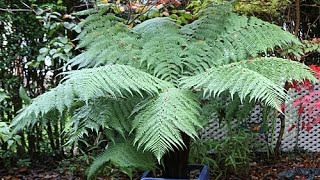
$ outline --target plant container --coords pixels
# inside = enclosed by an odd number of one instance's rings
[[[208,180],[210,179],[210,175],[208,166],[202,165],[190,165],[188,166],[190,171],[195,170],[200,170],[199,176],[195,179],[192,180]],[[152,177],[152,173],[150,171],[146,171],[143,175],[141,179],[142,180],[191,180],[189,179],[180,179],[164,178],[158,178]]]

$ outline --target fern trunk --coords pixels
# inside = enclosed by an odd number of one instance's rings
[[[182,133],[182,137],[185,145],[187,147],[182,150],[178,150],[172,151],[164,156],[164,177],[167,178],[182,179],[186,179],[190,178],[188,176],[189,173],[188,168],[188,163],[190,147],[190,137],[184,133]]]

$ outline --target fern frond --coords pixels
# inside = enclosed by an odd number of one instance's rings
[[[119,18],[112,14],[109,14],[102,16],[98,14],[95,14],[88,17],[80,26],[83,26],[83,30],[80,34],[77,39],[80,39],[80,42],[77,48],[84,48],[87,50],[80,54],[69,61],[67,65],[76,66],[79,68],[99,66],[107,64],[138,64],[138,63],[135,57],[139,54],[139,48],[138,37],[133,33],[129,29],[123,22],[123,19]]]
[[[111,163],[122,170],[128,170],[134,168],[142,170],[150,169],[154,168],[153,159],[151,155],[146,152],[139,151],[133,146],[132,146],[131,142],[127,142],[125,143],[117,143],[116,145],[110,144],[102,154],[95,158],[94,162],[93,162],[88,170],[87,174],[89,179],[93,178],[99,170],[103,168],[107,163]],[[130,172],[127,172],[129,176],[130,176]]]
[[[69,140],[67,144],[76,142],[77,140],[82,139],[84,135],[88,135],[88,130],[94,131],[97,133],[101,130],[108,129],[112,131],[116,131],[120,134],[125,138],[127,133],[131,131],[131,125],[130,114],[137,103],[137,98],[133,98],[121,100],[114,100],[100,98],[89,102],[79,109],[74,115],[71,120],[66,126],[72,128],[69,131]],[[114,133],[111,134],[114,136]]]
[[[198,14],[199,18],[195,21],[182,27],[181,32],[186,35],[191,39],[201,40],[205,41],[209,41],[211,42],[216,39],[220,37],[220,35],[224,33],[225,31],[225,27],[229,26],[229,17],[231,13],[231,9],[232,9],[231,3],[219,4],[220,5],[214,4],[212,3]]]
[[[167,91],[162,93],[157,97],[150,100],[140,105],[143,107],[138,107],[137,113],[133,122],[133,130],[135,130],[135,138],[134,143],[138,145],[138,149],[143,146],[143,150],[151,151],[156,156],[159,161],[164,154],[169,151],[173,151],[176,148],[180,149],[184,147],[184,143],[180,134],[181,132],[185,133],[192,138],[197,138],[197,133],[196,128],[201,126],[198,118],[200,114],[200,108],[199,103],[196,97],[192,92],[175,89],[170,89]]]
[[[189,37],[189,41],[184,58],[185,63],[190,69],[185,73],[192,75],[203,72],[210,67],[235,62],[246,59],[250,57],[256,57],[261,53],[267,54],[267,52],[277,47],[283,47],[293,43],[300,44],[299,40],[291,34],[283,30],[279,27],[270,23],[260,20],[254,17],[240,16],[231,12],[229,5],[220,5],[219,8],[210,7],[203,11],[207,12],[191,24],[184,26],[181,31]]]
[[[140,24],[137,25],[132,29],[136,32],[144,36],[150,36],[148,37],[155,35],[154,33],[157,33],[162,32],[163,34],[163,28],[169,27],[171,28],[175,28],[178,26],[174,21],[173,19],[166,17],[157,17],[145,21]]]
[[[219,96],[219,94],[225,91],[229,91],[232,97],[237,93],[242,101],[248,96],[250,100],[261,101],[270,106],[280,110],[280,105],[283,100],[287,100],[289,98],[284,91],[284,88],[265,77],[257,72],[241,66],[239,63],[233,63],[231,64],[217,67],[213,67],[206,72],[192,77],[183,78],[181,82],[183,88],[187,88],[202,89],[204,92],[204,96]]]
[[[98,33],[94,31],[101,29],[100,28],[110,27],[114,27],[115,25],[124,26],[124,24],[122,23],[120,23],[124,21],[124,19],[118,17],[113,14],[102,15],[98,14],[95,14],[88,16],[85,20],[79,23],[79,27],[80,27],[83,29],[79,35],[78,35],[77,39],[88,41],[90,42],[84,44],[90,44],[95,41],[93,40],[95,39],[89,39],[88,36],[90,37],[90,34],[93,33]],[[125,27],[124,29],[118,29],[118,31],[113,31],[115,32],[109,31],[107,31],[108,35],[115,34],[120,31],[126,31]],[[82,48],[87,46],[80,46]]]
[[[241,66],[250,69],[259,73],[276,83],[283,83],[287,81],[290,82],[294,80],[301,82],[307,79],[310,80],[315,83],[317,80],[314,76],[312,70],[307,66],[303,64],[298,62],[280,58],[272,57],[260,57],[262,58],[258,58],[248,61],[243,61],[238,64]]]
[[[63,83],[44,94],[34,99],[32,104],[28,106],[17,116],[12,124],[13,127],[19,123],[24,124],[33,124],[27,120],[29,116],[40,116],[48,112],[53,109],[57,109],[61,112],[66,108],[70,108],[74,101],[78,100],[87,102],[90,99],[101,97],[107,97],[114,98],[123,97],[130,93],[131,95],[138,94],[143,96],[143,93],[147,93],[151,95],[159,94],[160,90],[166,89],[173,86],[169,83],[161,80],[137,69],[126,65],[108,65],[96,68],[86,69],[70,72]],[[28,122],[21,123],[26,120]],[[31,120],[36,122],[36,119]]]
[[[142,68],[147,69],[150,73],[159,78],[164,80],[174,82],[172,83],[177,83],[177,81],[181,76],[183,69],[183,62],[180,57],[182,53],[184,45],[185,47],[187,43],[186,39],[179,33],[180,27],[169,18],[153,18],[155,19],[148,20],[136,26],[133,30],[140,34],[141,34],[141,41],[142,45],[141,54],[141,64]]]
[[[103,40],[99,40],[99,42],[93,44],[84,52],[78,55],[69,61],[67,65],[76,66],[78,69],[86,67],[93,67],[102,66],[108,64],[117,64],[130,65],[135,67],[139,67],[139,61],[138,57],[140,52],[137,43],[138,39],[129,35],[125,33],[120,33],[112,38],[103,37]]]

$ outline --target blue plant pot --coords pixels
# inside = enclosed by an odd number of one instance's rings
[[[210,179],[210,175],[208,166],[202,165],[189,165],[189,168],[190,170],[201,169],[200,172],[199,177],[196,179],[193,180],[208,180]],[[143,175],[141,179],[142,180],[190,180],[188,179],[177,179],[161,178],[155,178],[151,177],[151,173],[150,171],[146,171]]]

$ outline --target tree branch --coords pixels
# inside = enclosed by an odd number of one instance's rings
[[[295,2],[296,14],[295,29],[295,36],[298,36],[299,35],[300,25],[300,11],[301,13],[300,8],[300,0],[296,0]]]
[[[0,8],[0,11],[5,11],[10,13],[17,12],[30,12],[34,10],[28,9],[13,9],[5,8],[7,9],[3,8]]]

